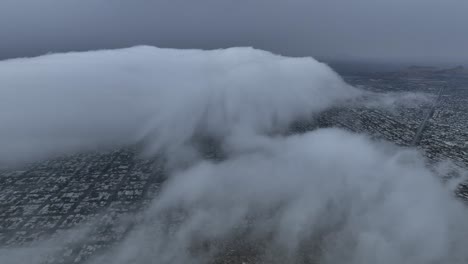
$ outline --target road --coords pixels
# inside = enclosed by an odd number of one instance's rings
[[[439,90],[437,97],[430,109],[418,128],[418,129],[415,135],[411,144],[413,146],[418,146],[421,140],[422,134],[427,126],[428,122],[433,115],[440,101],[442,94],[445,89],[445,86],[442,86]]]

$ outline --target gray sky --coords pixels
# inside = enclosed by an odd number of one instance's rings
[[[397,61],[403,60],[452,61],[463,62],[468,60],[468,0],[272,0],[0,0],[0,59],[38,55],[49,52],[126,47],[141,44],[179,48],[215,48],[237,46],[251,46],[286,55],[297,56],[311,55],[321,58],[346,60],[355,59],[365,59]]]

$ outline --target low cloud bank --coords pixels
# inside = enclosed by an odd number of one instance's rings
[[[32,161],[60,154],[133,144],[146,140],[146,146],[150,152],[171,151],[186,147],[193,138],[201,135],[219,137],[241,130],[255,132],[265,132],[283,128],[292,120],[307,116],[339,102],[360,95],[359,91],[347,85],[329,68],[311,58],[289,58],[250,48],[235,48],[211,51],[162,49],[144,46],[125,49],[48,55],[40,57],[0,61],[0,146],[0,163],[14,163]]]
[[[366,137],[335,129],[320,129],[301,135],[288,135],[282,132],[294,121],[307,118],[327,108],[343,104],[368,104],[359,98],[375,96],[349,86],[328,67],[310,58],[288,58],[249,48],[236,48],[212,51],[159,49],[151,47],[137,47],[131,49],[50,55],[31,59],[22,59],[0,62],[0,121],[2,125],[0,159],[5,164],[35,160],[60,154],[99,148],[129,145],[143,142],[148,153],[163,153],[169,159],[192,161],[181,167],[177,162],[162,191],[140,218],[134,220],[137,224],[124,241],[114,248],[89,261],[93,263],[209,263],[227,251],[245,243],[266,263],[383,263],[462,263],[468,259],[468,238],[467,209],[451,195],[451,183],[445,185],[426,166],[421,156],[414,151],[372,141]],[[14,263],[24,259],[24,255],[34,255],[30,263],[39,263],[61,248],[60,239],[25,248],[7,249],[1,251],[0,263]],[[205,136],[217,139],[225,155],[225,160],[214,162],[198,157],[193,142]],[[400,102],[399,97],[385,95],[381,105],[394,105]]]

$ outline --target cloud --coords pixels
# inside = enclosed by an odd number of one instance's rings
[[[182,147],[197,135],[220,136],[240,129],[264,132],[283,127],[293,120],[324,109],[339,101],[359,95],[359,91],[347,85],[329,68],[311,58],[288,58],[249,48],[236,48],[209,51],[160,49],[142,46],[127,49],[46,55],[41,57],[0,61],[0,146],[0,163],[7,163],[31,161],[56,155],[105,147],[116,147],[135,144],[143,139],[148,140],[148,151],[155,152]]]
[[[466,209],[425,165],[423,158],[416,152],[374,142],[366,137],[335,129],[321,129],[306,134],[281,138],[263,138],[256,151],[245,154],[242,149],[251,147],[250,143],[239,147],[226,161],[219,163],[205,161],[173,176],[145,214],[143,219],[122,244],[109,254],[97,258],[94,263],[110,262],[115,263],[204,263],[227,251],[242,248],[239,243],[245,243],[268,263],[356,263],[456,263],[468,257],[465,249],[468,244],[467,236]]]
[[[43,57],[0,62],[0,121],[3,128],[0,133],[0,160],[4,163],[31,161],[65,153],[123,146],[141,143],[149,154],[162,153],[172,161],[171,174],[160,193],[140,217],[133,219],[134,227],[126,239],[114,248],[89,261],[93,263],[207,263],[229,250],[237,250],[244,243],[266,263],[302,263],[307,260],[316,263],[460,263],[467,259],[467,209],[452,196],[453,184],[444,185],[426,165],[421,155],[416,151],[373,141],[366,137],[335,129],[320,129],[301,135],[281,134],[295,121],[308,118],[330,107],[345,104],[377,105],[371,100],[390,106],[420,98],[406,94],[378,96],[361,91],[348,85],[328,67],[310,58],[289,58],[250,48],[235,48],[211,51],[160,49],[152,47],[137,47],[129,49],[48,55]],[[3,262],[15,263],[30,255],[33,264],[59,252],[67,238],[37,242],[29,247],[3,250]],[[224,160],[213,162],[197,155],[197,141],[204,137],[215,139],[224,155]],[[77,230],[76,234],[83,238],[86,231]]]

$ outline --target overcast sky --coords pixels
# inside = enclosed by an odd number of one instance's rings
[[[399,60],[468,61],[468,0],[232,0],[0,0],[0,59],[38,55],[50,52],[126,47],[143,44],[179,48],[218,48],[236,46],[251,46],[290,56],[313,56],[321,58],[346,60],[353,59]]]

